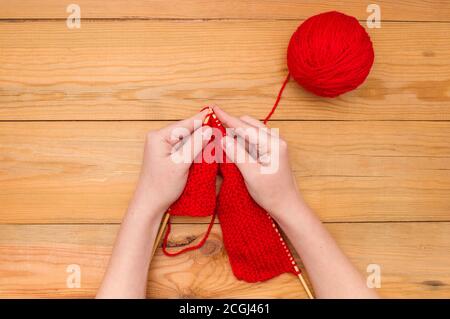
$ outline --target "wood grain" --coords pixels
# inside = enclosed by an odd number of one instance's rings
[[[205,104],[215,103],[236,115],[249,114],[262,119],[266,115],[286,74],[285,51],[291,34],[302,20],[321,11],[338,10],[356,16],[365,26],[367,1],[249,0],[245,1],[193,0],[110,0],[107,4],[93,0],[77,0],[82,16],[81,29],[70,30],[66,27],[67,3],[56,0],[0,0],[0,297],[94,297],[105,269],[116,233],[137,179],[146,131],[192,114]],[[291,81],[288,86],[271,126],[279,126],[290,147],[293,168],[300,188],[306,200],[325,222],[335,239],[364,275],[368,264],[380,264],[382,275],[381,296],[397,298],[448,298],[450,294],[450,214],[450,42],[450,2],[443,0],[380,0],[382,28],[368,30],[374,43],[376,60],[368,81],[357,90],[336,99],[323,99],[310,95]],[[155,298],[306,298],[297,278],[284,274],[265,283],[251,284],[238,281],[233,277],[221,239],[220,225],[216,224],[206,245],[200,250],[170,259],[158,251],[150,270],[148,297]],[[176,218],[170,244],[177,247],[198,241],[206,229],[207,219]],[[77,289],[67,288],[67,265],[81,265],[83,286]]]
[[[85,21],[80,30],[68,30],[64,21],[0,22],[0,62],[0,120],[129,120],[134,119],[167,120],[184,118],[204,105],[214,103],[239,114],[250,114],[262,119],[267,114],[273,103],[282,81],[286,75],[285,51],[290,36],[297,26],[297,21],[256,21],[212,20],[190,21],[129,20],[123,21]],[[448,39],[450,23],[399,23],[385,22],[381,29],[373,29],[369,31],[375,46],[376,58],[374,67],[365,84],[356,90],[335,99],[323,99],[309,94],[294,82],[289,83],[274,119],[357,120],[450,120],[448,109],[450,98],[450,47]]]
[[[450,189],[450,122],[376,122],[314,121],[292,122],[276,122],[289,145],[292,164],[300,188],[306,200],[325,221],[428,221],[448,220],[450,208],[448,197]],[[137,180],[146,132],[168,124],[166,122],[5,122],[0,124],[0,203],[0,223],[90,223],[119,222],[126,208]]]
[[[77,0],[76,2],[81,8],[82,18],[88,19],[99,18],[132,19],[166,18],[187,19],[199,19],[203,18],[212,19],[302,19],[321,12],[333,10],[338,10],[365,20],[369,14],[366,11],[368,5],[373,2],[356,0],[334,1],[282,0],[248,0],[244,1],[232,0],[225,1],[217,0],[145,0],[110,0],[106,6],[101,2],[93,0]],[[383,20],[430,21],[450,21],[450,6],[447,0],[435,0],[423,1],[419,0],[403,1],[379,0],[375,2],[380,6]],[[0,2],[0,19],[46,19],[57,18],[66,19],[68,15],[66,10],[68,3],[55,0],[17,0],[13,1],[4,0]]]
[[[95,295],[107,263],[118,226],[114,225],[0,225],[0,297],[91,297]],[[362,273],[367,275],[366,269],[369,264],[378,264],[381,268],[381,285],[380,294],[385,297],[402,298],[446,298],[450,292],[450,261],[448,257],[450,223],[396,223],[328,224],[327,226],[340,245]],[[205,246],[199,250],[171,258],[158,251],[151,266],[148,288],[148,297],[169,298],[267,298],[305,298],[304,293],[296,277],[286,274],[263,283],[251,284],[236,280],[232,274],[222,242],[220,228],[216,225]],[[171,245],[180,246],[202,237],[207,225],[189,225],[175,224]],[[67,288],[66,281],[68,274],[65,269],[72,264],[81,266],[81,288]]]

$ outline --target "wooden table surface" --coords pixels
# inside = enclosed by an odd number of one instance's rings
[[[81,9],[81,29],[68,29],[66,23],[68,2],[57,0],[0,0],[0,297],[93,297],[104,272],[118,227],[137,179],[146,131],[191,115],[207,103],[216,103],[235,115],[249,114],[262,119],[268,111],[287,72],[285,53],[290,36],[300,22],[313,14],[334,9],[356,16],[365,27],[367,0],[323,1],[254,0],[244,1],[194,0],[110,1],[76,0]],[[410,1],[379,0],[382,20],[380,29],[369,29],[377,59],[366,83],[357,90],[335,99],[313,97],[291,81],[270,126],[279,127],[289,144],[296,177],[306,200],[319,215],[349,257],[367,277],[367,265],[378,264],[381,270],[381,296],[398,298],[421,297],[450,298],[450,2],[444,0]],[[233,277],[221,239],[220,225],[215,225],[205,248],[173,258],[166,257],[159,250],[151,266],[148,297],[255,297],[304,298],[305,294],[295,277],[287,274],[263,283],[251,284],[238,281]],[[181,246],[197,241],[205,233],[207,220],[202,219],[177,218],[170,244]],[[81,288],[71,288],[67,286],[68,266],[80,265]]]

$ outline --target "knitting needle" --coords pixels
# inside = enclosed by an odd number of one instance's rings
[[[153,256],[158,246],[162,236],[163,235],[167,225],[170,215],[167,211],[164,215],[163,219],[158,232],[154,245],[152,255]],[[303,287],[307,294],[309,299],[314,299],[314,297],[307,284],[301,273],[300,274],[299,272],[298,277]]]
[[[170,215],[168,212],[166,212],[163,217],[158,233],[153,247],[152,256],[153,257],[155,253],[161,239],[165,231]]]
[[[163,219],[158,232],[154,245],[153,249],[152,256],[153,257],[166,228],[170,215],[167,211],[163,217]],[[308,286],[301,273],[300,274],[299,272],[298,277],[307,294],[310,299],[314,299],[314,297],[311,292]],[[209,120],[209,116],[214,115],[210,113],[209,113],[204,120],[204,124],[207,124]]]
[[[157,248],[166,228],[170,215],[167,211],[163,217],[163,219],[158,232],[154,245],[153,249],[152,256],[153,257]],[[300,274],[299,272],[298,277],[304,289],[307,294],[309,299],[314,299],[314,297],[307,284],[301,273]]]
[[[298,274],[298,278],[299,278],[301,283],[309,298],[310,299],[314,299],[314,297],[309,288],[301,273]]]

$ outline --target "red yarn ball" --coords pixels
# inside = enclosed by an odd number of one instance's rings
[[[317,95],[327,97],[335,97],[356,88],[363,83],[369,73],[374,61],[374,50],[369,36],[365,30],[359,23],[357,19],[339,12],[333,11],[320,14],[309,18],[303,22],[292,36],[288,48],[287,59],[290,75],[305,89]]]

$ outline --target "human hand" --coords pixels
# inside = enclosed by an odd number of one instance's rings
[[[152,211],[161,214],[165,212],[173,202],[175,202],[181,194],[185,186],[191,164],[211,138],[212,131],[210,127],[206,126],[202,126],[202,122],[208,112],[208,108],[190,118],[174,123],[159,130],[151,131],[147,133],[144,152],[144,157],[139,182],[136,192],[138,197],[151,201]]]
[[[287,143],[275,132],[266,127],[263,123],[249,116],[245,116],[238,118],[233,117],[217,107],[212,108],[216,115],[226,127],[231,128],[234,133],[227,129],[227,135],[222,140],[222,145],[229,160],[236,164],[244,178],[248,190],[253,199],[276,219],[285,217],[291,205],[295,202],[301,200],[299,195],[294,177],[292,173],[288,157]],[[266,169],[269,167],[273,169]]]

